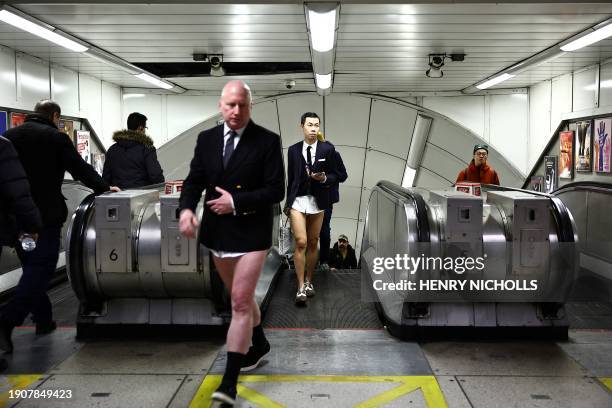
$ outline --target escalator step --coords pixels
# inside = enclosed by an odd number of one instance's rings
[[[382,326],[373,303],[362,301],[361,293],[360,270],[343,270],[324,272],[315,271],[314,284],[316,295],[308,300],[305,306],[296,306],[295,299],[297,288],[297,283],[294,270],[282,271],[263,320],[264,326],[270,328],[301,328],[324,329],[381,329]]]

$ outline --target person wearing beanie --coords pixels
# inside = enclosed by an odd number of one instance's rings
[[[456,183],[463,182],[472,182],[476,183],[500,185],[500,181],[497,173],[487,162],[489,146],[485,144],[475,144],[473,151],[473,158],[468,167],[460,171],[457,177]]]

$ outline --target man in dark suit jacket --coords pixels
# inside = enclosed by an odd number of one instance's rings
[[[335,159],[335,150],[332,144],[318,141],[317,136],[320,126],[320,119],[316,113],[312,112],[302,114],[301,123],[304,139],[288,148],[288,174],[287,197],[285,213],[289,215],[296,245],[294,256],[294,261],[298,285],[298,290],[295,299],[296,303],[304,303],[309,296],[314,296],[313,277],[318,258],[318,242],[324,215],[324,209],[331,205],[331,186],[338,182],[338,177]]]
[[[344,164],[339,152],[336,150],[335,154],[337,170],[338,170],[338,179],[336,183],[330,187],[331,191],[330,193],[331,203],[329,207],[325,209],[323,224],[321,229],[320,238],[320,260],[321,270],[325,271],[329,269],[328,261],[330,249],[330,236],[331,232],[330,225],[333,209],[333,204],[338,203],[339,201],[339,183],[343,183],[348,177],[348,175]]]
[[[227,336],[227,366],[221,385],[213,395],[212,399],[231,405],[235,403],[237,379],[240,371],[247,371],[256,367],[263,356],[269,352],[270,346],[262,330],[260,311],[254,299],[254,291],[268,251],[272,244],[273,206],[284,198],[284,169],[280,136],[251,122],[251,94],[247,85],[241,81],[234,80],[227,83],[223,89],[219,104],[225,123],[199,134],[189,174],[184,182],[180,200],[180,215],[179,226],[181,233],[193,239],[200,224],[194,212],[205,188],[205,209],[199,234],[201,242],[211,250],[216,268],[231,294],[232,306],[232,318]]]
[[[91,165],[87,164],[78,153],[70,137],[58,130],[61,108],[56,102],[44,100],[37,103],[34,109],[35,113],[27,116],[23,125],[7,130],[4,136],[12,142],[18,154],[30,184],[32,196],[41,214],[43,226],[38,237],[36,249],[30,252],[25,252],[18,247],[18,255],[23,266],[23,273],[15,293],[3,310],[0,319],[0,346],[6,351],[12,351],[11,334],[14,327],[22,324],[26,316],[31,312],[36,323],[36,333],[41,334],[47,333],[55,329],[55,323],[52,319],[52,307],[46,292],[50,277],[54,274],[59,255],[61,228],[66,219],[68,211],[61,189],[66,171],[98,194],[111,190],[120,191],[115,187],[110,187],[98,174]]]

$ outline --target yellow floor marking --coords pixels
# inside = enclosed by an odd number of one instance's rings
[[[263,382],[329,382],[340,383],[344,382],[373,383],[385,382],[400,383],[400,385],[377,395],[357,405],[356,408],[372,408],[380,406],[416,390],[421,389],[428,408],[444,408],[448,407],[435,376],[312,376],[290,375],[241,375],[239,378],[238,393],[240,397],[261,407],[279,408],[284,406],[257,391],[244,386],[244,383]],[[222,375],[207,375],[198,390],[189,408],[196,408],[209,407],[211,403],[210,397],[221,381]]]
[[[10,399],[10,390],[19,390],[26,389],[32,384],[37,381],[41,380],[45,377],[42,375],[36,374],[34,375],[9,375],[1,377],[6,380],[0,382],[0,390],[2,391],[0,394],[0,407],[5,407],[9,406],[9,400],[13,401],[13,403],[17,401],[17,399]]]
[[[273,400],[257,391],[240,384],[238,384],[237,390],[240,397],[261,407],[270,408],[283,408],[283,405]]]
[[[611,391],[612,391],[612,377],[602,377],[598,379]]]

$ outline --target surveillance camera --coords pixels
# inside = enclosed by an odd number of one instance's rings
[[[296,85],[296,84],[295,80],[286,80],[284,83],[286,89],[293,89]]]
[[[223,60],[223,59],[222,55],[209,55],[209,62],[212,69],[217,69],[221,67]]]
[[[444,63],[444,57],[439,55],[434,55],[436,56],[432,56],[431,62],[432,66],[442,66]]]

